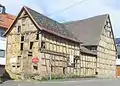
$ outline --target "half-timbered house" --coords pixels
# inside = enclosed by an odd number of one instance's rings
[[[116,46],[114,38],[113,30],[112,25],[110,20],[110,16],[107,14],[103,15],[101,15],[93,17],[86,19],[76,21],[72,21],[64,23],[71,32],[78,37],[78,39],[82,41],[84,46],[85,47],[90,50],[96,53],[97,53],[97,69],[96,73],[98,77],[115,77],[115,70],[116,66],[115,68],[116,58]]]
[[[40,79],[42,77],[54,75],[59,76],[70,76],[68,75],[74,76],[72,75],[84,76],[84,71],[82,74],[81,72],[82,62],[83,62],[88,65],[87,69],[86,76],[95,76],[96,62],[95,64],[96,55],[84,47],[83,51],[81,51],[80,45],[81,43],[71,32],[66,29],[65,25],[59,23],[35,11],[27,7],[23,7],[11,26],[10,27],[6,32],[4,35],[5,35],[7,39],[7,43],[6,58],[7,58],[6,65],[6,70],[10,76],[10,77],[15,79],[22,78],[22,79],[29,78],[38,78]],[[80,56],[83,55],[82,60],[81,60]],[[84,70],[86,66],[84,64]],[[94,73],[91,72],[93,71]]]

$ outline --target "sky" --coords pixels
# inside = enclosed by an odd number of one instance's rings
[[[51,18],[60,22],[64,22],[69,21],[79,20],[87,18],[98,15],[106,14],[110,14],[110,16],[114,33],[114,34],[116,38],[120,37],[120,23],[119,25],[120,19],[120,0],[0,0],[0,4],[6,6],[6,11],[11,14],[16,15],[18,14],[20,10],[24,5],[29,7]],[[72,5],[74,4],[76,4],[75,5],[66,10],[62,10]]]

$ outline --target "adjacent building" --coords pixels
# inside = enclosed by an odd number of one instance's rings
[[[116,64],[116,77],[120,77],[120,38],[116,38],[117,51],[117,55]]]
[[[1,5],[0,6],[1,11],[0,14],[0,75],[3,74],[5,66],[6,60],[5,56],[6,44],[6,40],[4,36],[3,38],[3,35],[8,28],[12,22],[14,18],[15,17],[5,12],[5,7]]]
[[[96,53],[97,53],[97,69],[96,73],[98,77],[115,77],[116,70],[115,72],[116,67],[115,62],[116,64],[116,53],[117,55],[116,49],[117,51],[116,46],[113,32],[112,25],[110,20],[110,16],[107,14],[103,15],[101,15],[97,16],[82,20],[74,21],[72,21],[64,23],[65,26],[66,24],[67,29],[71,31],[76,37],[83,42],[83,46],[92,51]]]

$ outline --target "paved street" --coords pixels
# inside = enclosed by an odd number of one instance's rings
[[[108,79],[110,80],[106,79],[102,80],[103,79],[96,79],[98,80],[93,79],[83,80],[78,79],[76,80],[66,80],[52,81],[47,81],[37,82],[23,81],[7,81],[2,84],[0,84],[0,86],[62,86],[60,85],[65,86],[120,86],[120,79]]]

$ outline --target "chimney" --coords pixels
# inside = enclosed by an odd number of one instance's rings
[[[5,6],[4,6],[0,4],[1,13],[5,14],[6,13],[5,10],[6,10]]]

